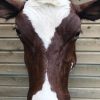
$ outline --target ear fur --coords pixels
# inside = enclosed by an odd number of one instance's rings
[[[86,19],[94,21],[95,20],[100,19],[100,0],[92,0],[92,1],[82,4],[78,6],[76,6],[77,10],[77,12],[80,18],[82,19]]]
[[[16,0],[0,0],[0,18],[10,19],[11,18],[15,17],[20,11],[23,7],[24,6],[24,2],[23,2]]]

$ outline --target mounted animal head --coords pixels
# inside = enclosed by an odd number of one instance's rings
[[[28,99],[26,100],[32,100],[32,95],[36,93],[39,89],[40,90],[44,81],[44,72],[47,70],[50,83],[53,91],[56,91],[58,99],[61,100],[70,100],[67,93],[66,95],[65,92],[68,87],[68,77],[70,69],[74,66],[76,62],[75,47],[75,41],[78,39],[76,38],[79,34],[81,29],[81,21],[79,20],[86,19],[90,20],[92,21],[100,19],[100,0],[91,0],[91,1],[84,4],[78,5],[73,4],[70,0],[61,0],[65,2],[67,1],[68,3],[68,7],[64,6],[64,10],[65,11],[61,10],[59,15],[62,19],[63,14],[65,16],[59,26],[57,26],[54,24],[58,23],[56,24],[58,25],[60,19],[58,16],[56,21],[54,14],[52,18],[51,11],[47,9],[48,15],[50,15],[49,19],[47,19],[44,17],[46,22],[42,26],[41,21],[41,16],[38,16],[40,19],[32,20],[32,23],[29,17],[32,18],[38,14],[35,10],[33,15],[33,9],[30,8],[34,5],[32,5],[33,1],[36,1],[34,0],[27,0],[29,1],[28,3],[23,1],[17,0],[0,0],[0,18],[3,18],[7,20],[13,18],[17,19],[16,20],[15,25],[16,23],[16,30],[18,34],[18,35],[22,42],[24,46],[24,57],[25,61],[29,74],[29,88]],[[50,34],[49,33],[53,33],[54,32],[54,28],[52,32],[51,31],[52,27],[55,27],[52,25],[55,25],[56,27],[55,31],[56,30],[55,34]],[[46,20],[49,20],[50,24],[49,29],[47,25],[48,24]],[[45,33],[47,33],[50,35],[44,34],[40,31],[41,30]],[[53,36],[52,41],[51,43],[48,39],[52,40],[51,39],[52,35]],[[44,66],[48,66],[49,65],[50,67],[46,69]],[[38,8],[37,11],[42,10],[41,6],[39,10]],[[45,28],[43,27],[47,27],[44,29],[48,29],[46,31],[42,30]],[[66,15],[65,17],[66,11],[68,16],[66,18]],[[59,11],[53,7],[55,11]],[[26,15],[25,12],[29,14],[29,16]],[[52,8],[52,14],[54,12]],[[60,2],[62,1],[58,0],[56,0]],[[39,26],[41,23],[41,27],[39,27]],[[37,34],[35,34],[39,32],[41,33]],[[26,8],[25,8],[27,5],[27,10]],[[35,23],[35,22],[39,24],[35,24]],[[49,48],[48,44],[50,44]],[[28,7],[28,6],[32,6],[31,7]],[[61,9],[63,9],[62,6]],[[52,20],[53,17],[53,22]],[[45,35],[46,35],[46,39],[45,36]],[[44,45],[43,43],[44,40]],[[38,26],[39,30],[38,30]]]

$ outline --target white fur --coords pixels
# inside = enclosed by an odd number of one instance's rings
[[[67,17],[70,13],[70,1],[68,0],[28,0],[25,5],[23,11],[23,13],[27,15],[32,24],[35,29],[36,32],[43,42],[46,49],[48,48],[51,43],[51,40],[54,35],[55,31],[55,29],[61,22],[63,18]],[[51,2],[52,1],[54,2]]]
[[[45,78],[45,82],[44,82],[42,90],[37,93],[34,95],[33,96],[32,100],[58,100],[57,97],[56,93],[52,91],[49,83],[47,74],[46,72]]]
[[[69,6],[69,0],[28,0],[27,4],[33,6],[39,6],[47,4],[45,5],[49,4],[47,5],[60,6],[67,6],[65,5]]]

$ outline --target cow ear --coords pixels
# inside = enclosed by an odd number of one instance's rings
[[[93,0],[84,4],[79,5],[78,8],[78,15],[79,15],[81,19],[86,19],[94,21],[95,20],[100,19],[100,0]]]
[[[7,2],[15,7],[20,10],[21,9],[22,9],[25,3],[25,0],[6,0]]]
[[[14,17],[19,13],[22,8],[24,4],[24,2],[21,2],[17,0],[0,0],[0,18],[3,18],[8,19]]]

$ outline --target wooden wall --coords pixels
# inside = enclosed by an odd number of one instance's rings
[[[71,95],[72,100],[100,100],[100,22],[99,20],[94,22],[87,21],[83,21],[82,28],[83,33],[80,36],[80,37],[77,42],[77,51],[76,49],[78,59],[76,67],[73,70],[70,74],[69,84],[69,88]],[[0,19],[0,100],[26,100],[26,96],[28,89],[28,78],[27,73],[23,60],[23,47],[14,30],[13,31],[14,24],[14,20],[9,20],[11,21],[6,22],[2,19]],[[80,2],[87,1],[85,0],[81,0]],[[78,0],[74,0],[76,4],[77,1]]]

